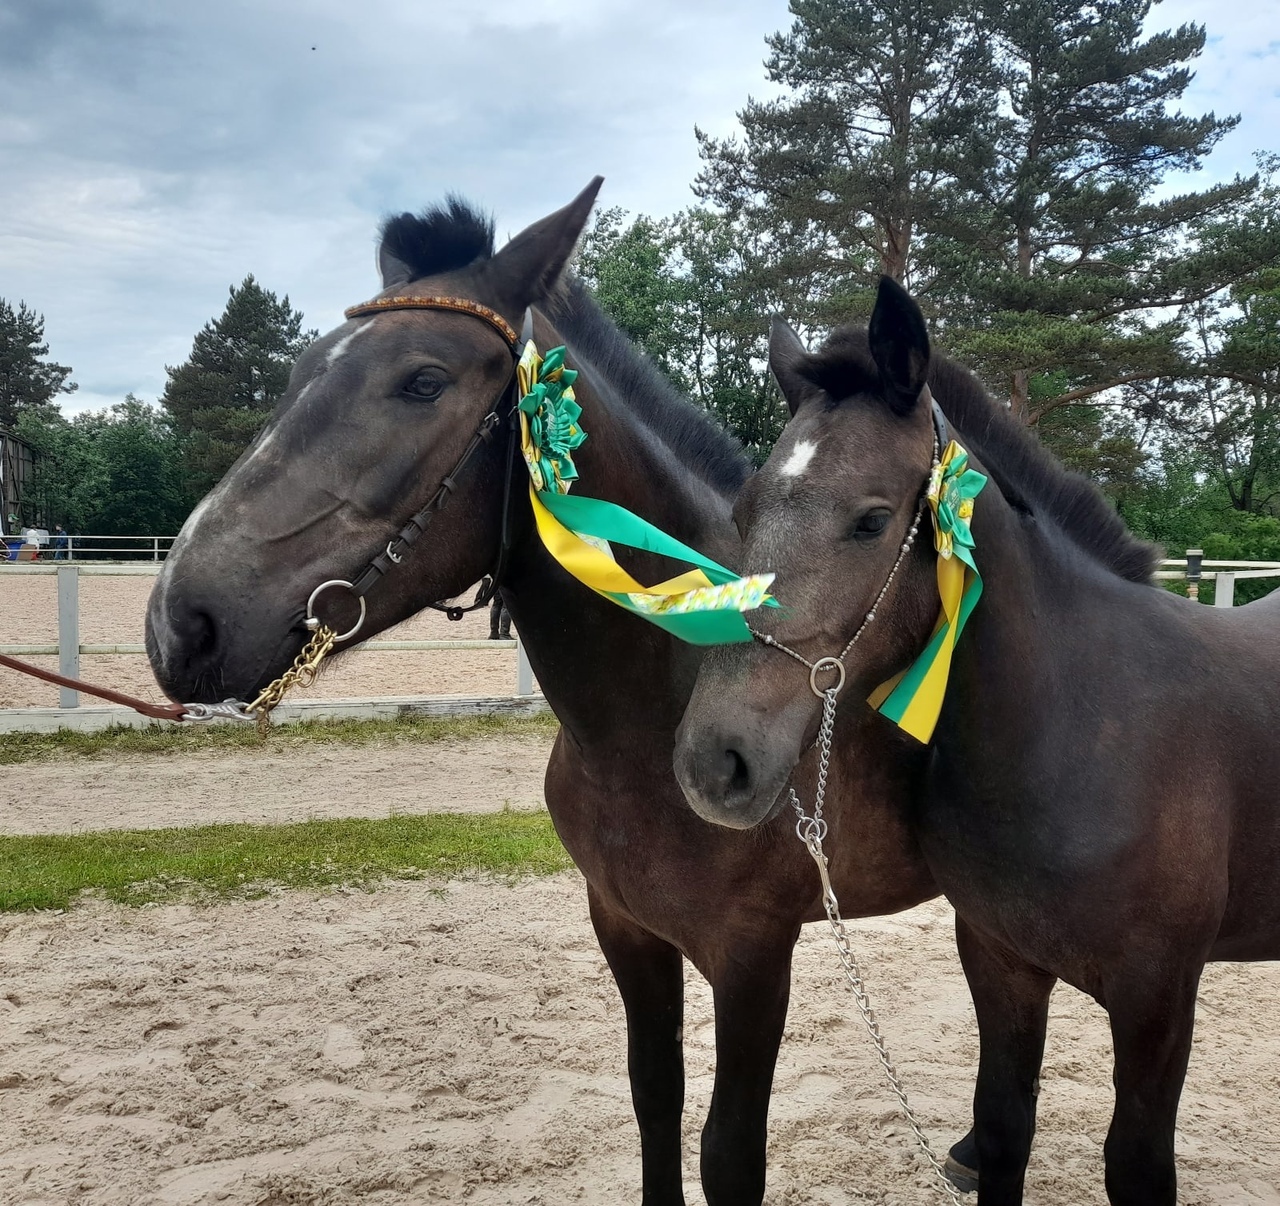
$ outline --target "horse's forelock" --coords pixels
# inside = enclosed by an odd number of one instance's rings
[[[495,228],[494,218],[452,194],[442,203],[431,207],[417,215],[406,213],[386,219],[381,226],[379,256],[384,264],[391,260],[404,268],[403,283],[463,269],[478,261],[488,260],[494,254]]]

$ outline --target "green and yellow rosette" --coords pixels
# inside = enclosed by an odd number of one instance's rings
[[[530,497],[538,534],[551,555],[569,574],[600,595],[687,642],[703,645],[745,642],[753,639],[742,613],[761,606],[778,606],[768,593],[774,574],[741,577],[626,510],[606,501],[568,494],[577,474],[572,455],[588,437],[581,424],[581,409],[572,391],[577,372],[564,366],[565,349],[557,346],[541,358],[533,342],[528,341],[517,366],[521,449],[530,477]],[[654,586],[642,586],[618,564],[611,549],[614,544],[645,550],[691,564],[695,568]]]
[[[931,475],[927,495],[933,521],[941,611],[928,645],[908,669],[881,685],[870,697],[871,705],[924,744],[932,738],[946,690],[955,645],[982,592],[982,581],[973,556],[975,545],[970,524],[976,498],[988,480],[984,475],[968,467],[968,454],[954,441],[950,441]]]

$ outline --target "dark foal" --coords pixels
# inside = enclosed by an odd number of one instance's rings
[[[561,728],[547,772],[545,795],[558,831],[587,881],[591,918],[625,1004],[632,1093],[642,1141],[643,1201],[651,1206],[682,1204],[682,954],[706,976],[714,990],[717,1060],[713,1102],[703,1135],[700,1172],[712,1206],[750,1206],[763,1198],[767,1104],[788,1001],[790,961],[800,924],[821,917],[813,868],[785,819],[759,833],[742,834],[707,825],[689,812],[672,771],[674,737],[702,655],[582,587],[551,560],[533,530],[524,468],[517,458],[511,486],[511,552],[502,576],[502,593]],[[301,622],[308,595],[323,580],[355,576],[435,490],[512,375],[511,352],[491,323],[445,309],[412,309],[356,318],[321,339],[300,358],[280,408],[256,442],[188,521],[154,589],[148,617],[148,640],[157,677],[175,700],[247,698],[286,667],[306,638]],[[723,563],[738,563],[738,543],[729,512],[750,467],[732,441],[672,391],[606,320],[579,286],[560,280],[595,197],[598,181],[567,208],[538,223],[493,255],[492,226],[461,205],[388,222],[380,249],[385,296],[461,297],[490,306],[518,330],[526,307],[535,308],[538,347],[567,343],[589,439],[577,454],[579,493],[618,502]],[[500,438],[472,463],[416,547],[369,593],[364,639],[438,600],[457,596],[495,567],[500,542],[506,461]],[[913,838],[881,800],[899,796],[919,759],[893,736],[862,767],[865,792],[839,828],[841,894],[851,915],[893,912],[937,894]],[[654,582],[672,571],[669,562],[623,550],[629,572]],[[848,741],[867,722],[850,713]]]
[[[744,542],[741,560],[756,572],[777,571],[774,592],[787,610],[757,615],[756,624],[810,660],[839,653],[883,586],[915,514],[935,443],[926,380],[974,466],[991,477],[971,521],[985,591],[959,643],[941,716],[927,748],[894,741],[895,728],[864,702],[873,689],[909,664],[923,647],[940,609],[929,518],[849,662],[828,811],[845,823],[870,793],[857,783],[865,759],[896,748],[909,790],[880,806],[888,815],[909,816],[934,876],[956,908],[958,945],[975,1004],[982,1044],[974,1113],[982,1206],[1019,1203],[1034,1127],[1034,1086],[1041,1060],[1050,992],[1059,978],[1092,995],[1109,1013],[1114,1045],[1115,1110],[1105,1146],[1106,1192],[1116,1206],[1167,1206],[1175,1201],[1174,1123],[1192,1038],[1198,980],[1205,961],[1280,958],[1280,595],[1231,611],[1202,607],[1150,586],[1153,551],[1133,539],[1095,489],[1061,469],[962,369],[933,360],[921,312],[899,286],[885,281],[868,332],[842,331],[811,356],[785,324],[774,324],[770,361],[794,415],[768,463],[742,490],[735,511]],[[816,734],[820,708],[800,665],[758,643],[724,648],[706,659],[678,740],[676,769],[693,808],[708,820],[736,828],[777,821],[788,779]],[[825,846],[839,854],[846,840],[836,835]]]

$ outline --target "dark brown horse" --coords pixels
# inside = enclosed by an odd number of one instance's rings
[[[546,797],[556,828],[587,881],[591,918],[625,1004],[633,1098],[641,1134],[644,1203],[682,1204],[682,954],[706,977],[714,990],[717,1068],[701,1156],[703,1186],[712,1206],[751,1206],[764,1194],[767,1103],[788,1001],[790,960],[801,923],[822,916],[812,866],[785,823],[748,835],[708,825],[689,813],[671,768],[674,739],[702,655],[585,589],[552,561],[533,531],[523,464],[509,468],[499,437],[473,458],[420,540],[369,593],[364,639],[433,602],[458,596],[496,566],[508,493],[510,549],[500,587],[546,695],[562,725],[546,775]],[[260,437],[188,521],[153,591],[147,637],[156,675],[173,699],[214,701],[232,694],[247,699],[288,665],[306,638],[302,623],[307,597],[323,580],[354,578],[434,493],[512,377],[511,347],[493,320],[435,307],[394,309],[358,317],[322,338],[300,357],[280,408]],[[563,272],[597,193],[598,181],[565,209],[538,223],[492,254],[492,225],[460,204],[387,223],[380,250],[385,297],[452,297],[483,304],[516,329],[531,306],[540,349],[566,343],[589,439],[577,454],[580,493],[621,504],[721,562],[736,564],[739,546],[729,511],[750,467],[731,440],[666,385]],[[891,913],[937,893],[906,827],[876,802],[899,795],[909,760],[875,754],[862,767],[867,794],[840,829],[845,904],[851,914]],[[656,581],[673,568],[650,555],[619,553],[630,573]]]
[[[920,311],[899,286],[885,281],[868,332],[842,331],[811,356],[786,325],[774,324],[770,361],[794,414],[768,464],[742,490],[734,512],[745,540],[740,560],[754,572],[777,571],[774,592],[787,610],[759,616],[757,625],[811,661],[840,653],[883,587],[909,533],[936,445],[926,379],[956,438],[990,482],[977,499],[972,528],[985,591],[960,640],[941,716],[928,747],[913,746],[864,702],[873,689],[909,664],[926,643],[940,606],[928,518],[848,663],[828,809],[846,826],[870,796],[860,779],[863,763],[896,743],[903,782],[924,762],[917,788],[880,801],[884,814],[909,818],[931,869],[957,911],[958,944],[981,1029],[981,1063],[974,1107],[982,1206],[1019,1203],[1034,1126],[1034,1085],[1042,1059],[1049,992],[1060,978],[1091,995],[1109,1011],[1114,1046],[1115,1111],[1105,1147],[1107,1193],[1117,1206],[1165,1206],[1175,1201],[1174,1122],[1191,1044],[1198,981],[1205,961],[1280,958],[1280,596],[1230,611],[1202,607],[1150,586],[1153,551],[1130,536],[1098,492],[1062,469],[960,369],[934,359]],[[677,744],[677,773],[696,812],[734,829],[772,821],[785,806],[784,787],[818,730],[820,705],[801,665],[763,644],[718,649],[705,662]],[[834,832],[826,847],[840,855],[848,839]]]

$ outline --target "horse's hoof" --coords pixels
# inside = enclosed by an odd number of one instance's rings
[[[958,1190],[965,1193],[978,1191],[979,1178],[976,1142],[972,1130],[966,1136],[952,1146],[944,1163],[944,1171],[947,1177]]]
[[[962,1193],[977,1192],[979,1179],[977,1170],[971,1169],[957,1161],[949,1155],[944,1163],[944,1171],[947,1178]]]

